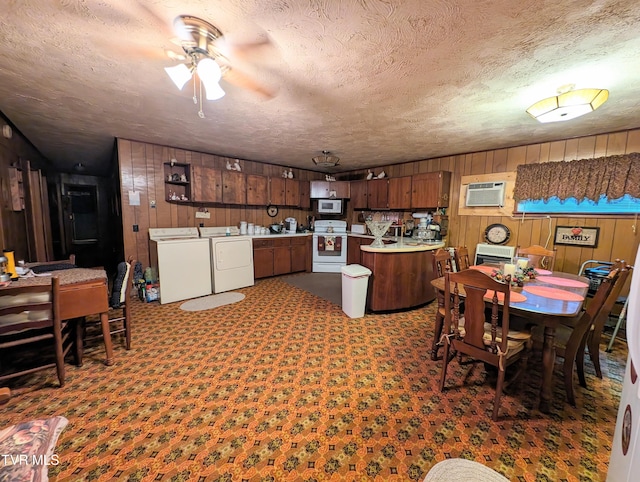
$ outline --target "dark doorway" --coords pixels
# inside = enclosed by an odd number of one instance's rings
[[[104,261],[99,248],[100,231],[97,186],[88,185],[64,184],[63,207],[64,214],[67,251],[76,255],[76,263],[81,266],[102,266]]]

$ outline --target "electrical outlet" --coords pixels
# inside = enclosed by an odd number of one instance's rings
[[[156,202],[155,200],[151,200],[150,203],[150,207],[152,208],[156,208]]]
[[[134,224],[133,227],[133,232],[139,232],[139,226],[136,224]]]
[[[211,219],[210,218],[210,212],[195,211],[195,218]]]

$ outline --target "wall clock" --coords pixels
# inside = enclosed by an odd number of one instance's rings
[[[269,205],[267,208],[267,214],[271,217],[275,217],[278,213],[278,207],[274,205]]]
[[[511,234],[509,228],[505,225],[500,223],[496,223],[488,226],[485,230],[484,236],[487,242],[491,244],[502,244],[507,243],[509,239]]]

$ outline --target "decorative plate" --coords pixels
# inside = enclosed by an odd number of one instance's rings
[[[496,223],[488,226],[485,231],[484,235],[487,242],[491,244],[495,244],[499,245],[508,242],[511,234],[509,228],[505,225],[500,223]]]
[[[271,217],[275,217],[278,213],[278,207],[274,205],[269,205],[267,208],[267,214]]]

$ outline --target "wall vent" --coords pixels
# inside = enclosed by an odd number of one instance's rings
[[[497,182],[471,183],[467,186],[466,201],[466,207],[479,207],[500,206],[504,206],[504,198],[506,182],[504,181]]]

